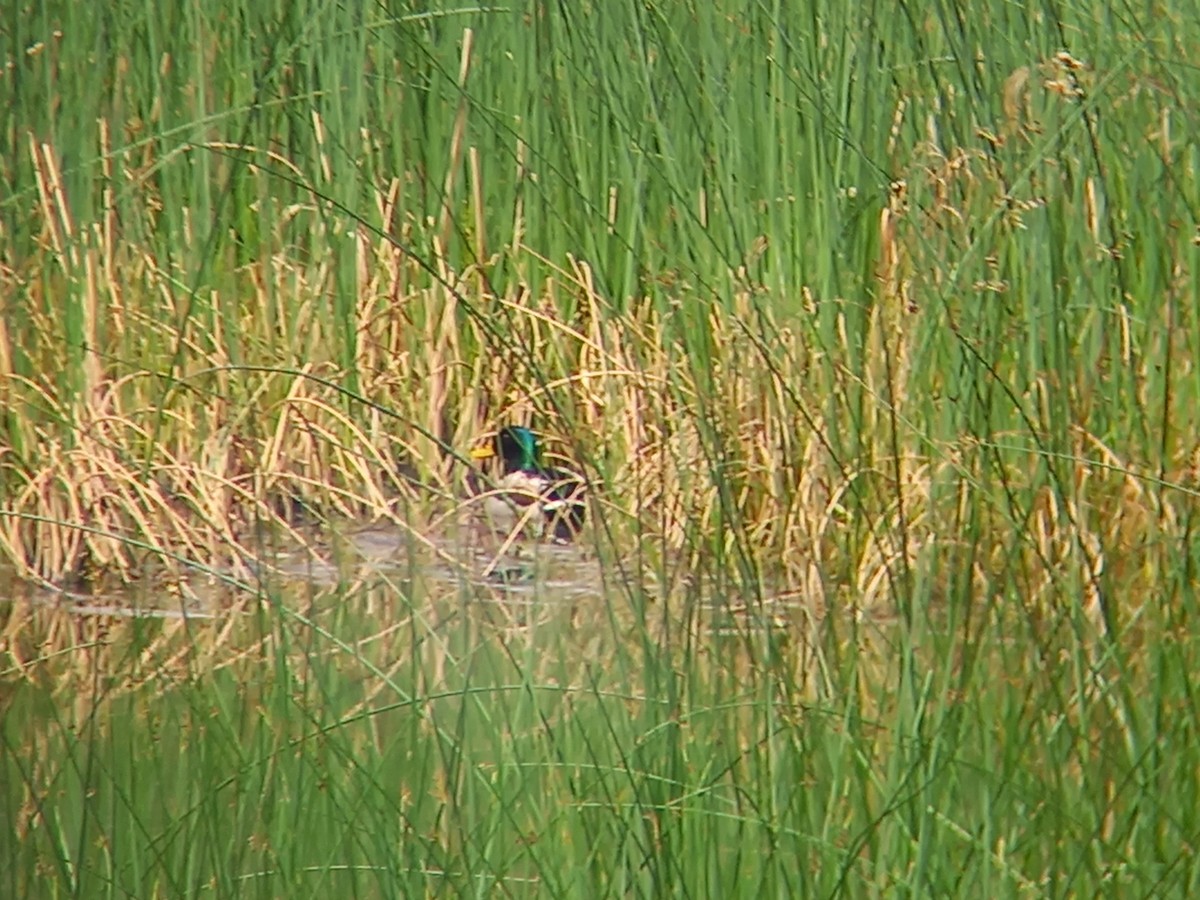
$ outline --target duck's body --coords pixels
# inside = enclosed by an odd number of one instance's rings
[[[585,510],[583,478],[573,473],[542,464],[537,436],[524,426],[507,426],[499,431],[493,443],[474,449],[471,455],[477,459],[499,458],[502,472],[490,490],[479,490],[478,478],[472,485],[483,496],[483,509],[493,527],[507,533],[519,528],[539,537],[546,535],[557,541],[568,542],[575,538],[583,525]]]

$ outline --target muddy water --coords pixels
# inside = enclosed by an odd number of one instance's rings
[[[21,600],[68,610],[83,615],[141,616],[163,618],[209,618],[219,615],[243,594],[261,592],[264,588],[322,590],[348,585],[399,580],[433,594],[466,590],[478,592],[481,599],[502,597],[509,601],[536,597],[542,600],[571,601],[600,594],[604,589],[596,556],[583,546],[482,539],[469,532],[446,531],[433,537],[396,526],[343,523],[295,533],[298,539],[259,547],[239,565],[216,571],[199,565],[182,577],[165,578],[153,575],[135,584],[103,583],[72,589],[21,582],[10,572],[0,569],[0,600]]]
[[[22,584],[0,572],[0,604],[7,598],[86,616],[145,617],[168,619],[223,619],[231,610],[247,609],[247,600],[271,594],[290,607],[320,594],[337,595],[374,586],[434,605],[446,597],[482,604],[503,604],[507,610],[533,605],[541,609],[645,602],[673,607],[699,607],[707,629],[735,632],[813,625],[825,612],[805,591],[782,590],[739,597],[698,584],[685,567],[669,566],[671,583],[663,584],[654,572],[609,560],[603,567],[594,549],[586,543],[570,545],[517,541],[452,525],[436,533],[396,525],[341,522],[295,532],[286,540],[263,541],[240,565],[217,570],[198,565],[175,577],[150,576],[131,584],[99,584],[75,590]]]
[[[676,563],[653,571],[619,559],[601,560],[591,546],[519,542],[442,532],[435,537],[402,527],[348,523],[322,526],[285,543],[260,548],[240,566],[217,572],[198,566],[173,580],[153,576],[132,584],[69,590],[33,587],[0,574],[0,676],[44,672],[46,683],[73,684],[72,675],[102,673],[122,682],[132,661],[152,661],[154,678],[180,667],[179,677],[251,658],[245,652],[269,635],[288,635],[287,644],[303,651],[310,641],[348,660],[371,660],[373,677],[408,659],[437,684],[445,673],[487,647],[531,653],[537,676],[561,678],[575,665],[608,666],[618,653],[697,653],[701,664],[751,677],[769,658],[794,669],[793,682],[814,693],[828,675],[830,637],[885,683],[892,677],[888,656],[894,622],[846,609],[827,615],[823,604],[798,587],[738,591],[736,584],[715,585]]]

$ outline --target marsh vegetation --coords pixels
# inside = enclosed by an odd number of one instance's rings
[[[1200,84],[1190,60],[1200,29],[1191,4],[954,7],[932,0],[886,12],[854,4],[522,4],[489,8],[225,3],[31,4],[14,17],[0,81],[0,580],[0,893],[13,896],[1127,896],[1187,896],[1196,889],[1200,764],[1195,738],[1197,504]],[[587,526],[573,549],[458,540],[473,445],[508,422],[529,423],[587,479]]]

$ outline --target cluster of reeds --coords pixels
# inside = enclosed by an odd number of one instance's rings
[[[152,104],[145,119],[119,112],[117,99],[138,93],[121,80],[85,145],[63,146],[32,122],[13,170],[28,177],[9,201],[0,341],[4,420],[0,444],[0,553],[22,573],[52,581],[113,571],[126,579],[182,565],[237,570],[254,557],[263,527],[287,533],[301,516],[388,518],[419,533],[457,504],[469,446],[503,421],[530,420],[595,483],[597,533],[618,547],[647,546],[815,601],[893,602],[911,590],[914,563],[955,559],[934,581],[967,579],[981,590],[1100,598],[1118,555],[1122,594],[1157,580],[1190,502],[1192,395],[1172,373],[1190,353],[1195,313],[1184,268],[1192,236],[1138,206],[1135,193],[1184,149],[1170,134],[1171,104],[1138,104],[1112,91],[1118,79],[1134,96],[1150,82],[1149,69],[1097,75],[1065,51],[1006,68],[992,95],[944,96],[915,74],[889,87],[891,128],[860,134],[860,149],[891,167],[830,169],[825,155],[841,145],[806,118],[806,94],[783,81],[775,105],[753,110],[760,131],[715,153],[725,120],[715,115],[693,145],[681,110],[673,153],[650,153],[652,130],[622,119],[615,137],[633,149],[610,164],[585,156],[548,113],[512,129],[486,103],[508,101],[482,74],[508,72],[510,44],[539,39],[530,21],[513,19],[510,31],[420,33],[440,62],[377,82],[404,122],[429,126],[424,144],[328,122],[347,111],[316,96],[301,118],[273,120],[261,95],[238,135],[205,117],[180,140],[170,104]],[[1094,95],[1109,96],[1128,136],[1152,121],[1162,127],[1129,180],[1112,175],[1123,148],[1097,135]],[[609,109],[652,101],[653,76],[623,80],[611,70]],[[794,126],[817,155],[750,168]],[[606,119],[570,94],[561,107],[600,128]],[[174,83],[175,61],[159,67],[182,111],[196,96]],[[292,108],[296,71],[270,72]],[[966,123],[988,100],[997,107],[993,127]],[[1178,169],[1174,203],[1195,177]],[[65,82],[67,55],[45,62]],[[217,79],[209,59],[196,60],[203,78]],[[1135,536],[1161,534],[1151,553]],[[429,120],[415,97],[442,110]],[[520,77],[542,84],[532,62]],[[354,107],[363,122],[377,100]]]
[[[480,271],[455,272],[435,254],[434,272],[390,235],[359,227],[355,237],[355,306],[346,322],[357,352],[347,366],[329,352],[339,341],[315,309],[334,301],[321,265],[305,264],[275,235],[276,253],[240,265],[232,297],[191,295],[152,249],[122,242],[111,222],[75,222],[63,192],[53,148],[30,149],[42,187],[35,228],[50,239],[29,268],[53,276],[25,282],[30,310],[63,309],[62,316],[43,315],[19,335],[5,334],[4,359],[22,358],[30,375],[5,371],[9,432],[2,464],[7,491],[2,537],[5,556],[27,573],[51,580],[110,570],[134,577],[147,560],[232,567],[254,556],[252,543],[263,523],[287,530],[300,509],[338,517],[394,518],[417,529],[459,497],[469,447],[500,422],[529,419],[550,438],[551,450],[582,463],[596,486],[602,525],[677,549],[728,526],[763,552],[753,565],[796,565],[836,522],[847,477],[822,441],[822,405],[803,338],[777,325],[763,298],[741,287],[728,313],[700,293],[679,297],[688,314],[644,300],[619,305],[598,292],[588,264],[570,259],[541,282],[496,295]],[[696,359],[691,335],[701,327],[707,360]],[[393,222],[388,193],[379,195],[381,219]],[[114,188],[134,192],[133,179]],[[231,322],[215,310],[236,310]]]
[[[1195,883],[1194,638],[1200,289],[1194,11],[1169,1],[1149,15],[1128,5],[906,4],[899,15],[818,0],[803,17],[784,3],[516,4],[475,8],[289,4],[73,4],[46,0],[39,15],[14,16],[0,79],[0,249],[0,583],[122,580],[127,608],[74,591],[75,605],[0,603],[0,758],[1,894],[330,893],[378,896],[495,892],[734,895],[1167,894]],[[347,520],[429,541],[463,513],[469,448],[506,421],[529,422],[592,483],[587,550],[574,556],[597,590],[560,599],[546,577],[513,584],[411,565],[310,568],[310,580],[274,581],[272,545],[329,558]]]
[[[337,517],[389,518],[418,531],[456,502],[470,446],[498,422],[532,419],[564,456],[580,461],[596,485],[597,521],[616,538],[704,556],[716,550],[757,578],[823,601],[830,571],[854,579],[840,588],[866,602],[895,590],[890,580],[970,518],[997,511],[967,511],[992,466],[1013,491],[1031,487],[1022,460],[1040,459],[1050,477],[1019,524],[1034,538],[1021,549],[1046,561],[1082,558],[1081,584],[1094,585],[1109,547],[1173,514],[1170,503],[1157,507],[1131,464],[1078,423],[1061,459],[1019,439],[983,441],[973,433],[935,435],[918,424],[934,407],[917,391],[953,391],[952,371],[914,371],[916,329],[900,295],[915,290],[900,270],[942,277],[931,264],[946,246],[939,228],[933,255],[908,221],[899,189],[882,215],[880,280],[867,312],[855,315],[865,358],[854,370],[847,365],[855,346],[844,301],[805,294],[806,317],[832,305],[832,345],[804,323],[781,323],[766,292],[735,283],[728,306],[687,288],[668,306],[643,298],[619,303],[599,293],[588,264],[568,259],[543,281],[495,294],[482,267],[456,272],[434,251],[431,265],[409,254],[413,224],[399,221],[396,236],[361,226],[354,232],[354,307],[343,326],[353,332],[354,357],[344,362],[329,352],[339,341],[317,309],[335,302],[325,261],[304,261],[287,245],[284,217],[271,254],[241,263],[232,296],[190,294],[152,249],[123,240],[113,221],[75,222],[64,194],[53,147],[30,145],[41,188],[36,230],[47,238],[26,282],[29,309],[43,311],[22,334],[2,336],[9,430],[0,468],[6,488],[0,547],[22,571],[50,580],[109,570],[131,577],[167,563],[225,568],[253,559],[261,525],[288,530],[300,509]],[[926,185],[945,196],[960,182],[984,181],[983,164],[962,160],[926,169]],[[380,221],[396,223],[394,188],[378,196]],[[981,566],[997,564],[1014,546],[999,539]],[[943,197],[922,210],[929,222],[952,212]],[[985,526],[1005,535],[1018,523],[1010,511]],[[1031,591],[1047,590],[1062,572],[1051,563]],[[1054,412],[1035,403],[1024,416],[1049,422]],[[1021,394],[1050,403],[1035,381]],[[978,286],[970,295],[984,303],[993,289]],[[853,451],[837,432],[853,429]],[[137,191],[133,178],[112,189]],[[31,375],[12,371],[17,356]]]

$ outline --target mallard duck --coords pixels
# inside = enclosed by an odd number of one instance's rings
[[[548,535],[558,542],[569,542],[577,536],[583,524],[586,504],[584,500],[585,482],[578,474],[543,465],[539,441],[534,432],[523,426],[510,425],[500,429],[493,442],[477,447],[471,451],[472,458],[482,460],[499,458],[502,474],[494,482],[494,489],[490,490],[475,477],[468,480],[475,492],[484,494],[484,509],[493,525],[507,532],[514,527],[527,527],[537,536]],[[538,512],[529,510],[535,503],[541,508]]]

